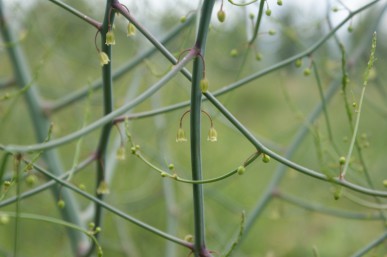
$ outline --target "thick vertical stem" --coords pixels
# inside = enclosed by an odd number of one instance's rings
[[[201,105],[202,93],[200,87],[200,80],[202,79],[203,71],[203,62],[201,58],[196,58],[194,62],[191,93],[191,109],[190,124],[191,160],[192,176],[193,180],[202,180],[201,137]],[[210,256],[205,245],[205,226],[204,209],[203,186],[202,184],[193,184],[193,191],[194,216],[195,232],[195,239],[194,252],[195,256]],[[205,45],[207,37],[208,29],[214,3],[214,0],[207,0],[209,1],[204,1],[202,9],[198,32],[194,50],[203,57],[205,50]]]
[[[113,92],[112,87],[113,83],[112,78],[112,71],[111,67],[112,59],[112,49],[111,45],[106,44],[106,35],[109,30],[113,30],[113,26],[114,18],[115,13],[112,7],[112,3],[116,0],[107,0],[105,10],[104,20],[102,25],[101,34],[101,48],[103,52],[107,54],[107,55],[111,61],[109,63],[102,66],[102,73],[103,95],[104,111],[104,115],[110,114],[113,110]],[[100,138],[98,147],[96,152],[97,158],[96,185],[97,189],[101,183],[105,183],[105,165],[107,157],[107,150],[109,143],[110,134],[112,126],[111,122],[103,126]],[[96,227],[101,227],[102,219],[102,206],[96,202],[95,209],[94,223]],[[103,199],[103,193],[97,191],[97,198],[101,200]],[[89,255],[93,249],[92,247]]]

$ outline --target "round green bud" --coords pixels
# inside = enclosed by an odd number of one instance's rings
[[[5,214],[0,214],[0,225],[5,225],[9,223],[10,221],[9,215]]]
[[[255,57],[256,61],[261,61],[263,57],[261,53],[256,53]]]
[[[33,174],[31,174],[27,176],[25,182],[26,180],[26,182],[28,186],[32,186],[36,184],[38,179],[37,180],[37,176]]]
[[[353,102],[352,105],[355,109],[357,107],[357,103],[355,102]]]
[[[255,17],[254,13],[250,13],[249,16],[249,18],[253,20]]]
[[[230,52],[230,56],[233,57],[237,57],[238,55],[238,50],[236,49],[232,49]]]
[[[3,184],[5,188],[7,188],[11,186],[12,182],[10,181],[4,181]]]
[[[131,147],[131,149],[130,149],[132,154],[136,154],[137,149],[135,148],[137,147]]]
[[[187,18],[186,16],[182,16],[180,19],[181,24],[182,23],[186,22]]]
[[[351,25],[347,28],[348,32],[352,33],[350,32],[353,32],[353,27]]]
[[[95,223],[94,222],[90,222],[88,225],[88,228],[91,230],[93,230],[95,226]]]
[[[165,172],[162,172],[159,174],[163,177],[167,177],[168,175],[169,174]]]
[[[102,228],[101,230],[101,227],[96,227],[95,229],[95,233],[97,233],[101,232]]]
[[[262,161],[265,163],[269,163],[271,158],[270,157],[269,155],[263,154],[262,157]]]
[[[295,67],[300,68],[302,65],[302,59],[300,58],[296,60],[295,63]]]
[[[386,187],[387,187],[387,179],[383,180],[383,186]]]
[[[304,76],[309,76],[311,73],[311,69],[309,68],[305,68],[303,72]]]
[[[98,257],[102,257],[103,256],[103,252],[101,247],[99,247],[98,250],[97,255]]]
[[[336,6],[332,7],[332,9],[333,12],[338,12],[339,10],[340,9]]]
[[[271,28],[268,32],[268,34],[272,36],[276,34],[276,31],[272,29]]]
[[[86,187],[85,185],[81,183],[81,184],[78,185],[78,188],[83,191],[87,188]]]
[[[271,16],[272,11],[269,9],[268,8],[265,12],[265,13],[267,16]]]
[[[218,17],[219,22],[223,23],[225,21],[226,15],[226,13],[222,10],[224,9],[220,9],[217,14],[217,19]]]
[[[339,159],[339,163],[340,165],[344,165],[346,161],[346,158],[343,156],[342,155]]]
[[[170,170],[174,170],[175,169],[174,164],[173,165],[172,163],[168,165],[168,169]]]
[[[65,206],[65,204],[64,199],[63,201],[62,199],[58,201],[57,204],[59,208],[63,209]]]
[[[189,242],[193,242],[193,236],[191,234],[187,234],[184,238],[185,241]]]
[[[239,166],[237,169],[238,176],[239,175],[243,175],[245,172],[245,167],[243,166]]]
[[[282,6],[283,5],[283,1],[281,0],[277,0],[277,5]]]

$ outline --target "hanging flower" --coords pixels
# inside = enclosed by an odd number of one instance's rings
[[[209,131],[207,140],[211,142],[216,142],[217,140],[217,132],[214,127],[211,127]]]
[[[185,136],[185,134],[184,130],[180,127],[178,130],[176,140],[176,142],[186,142],[187,140]]]
[[[102,66],[109,63],[110,61],[110,60],[108,56],[105,52],[100,51],[99,53],[100,65]]]
[[[127,34],[128,38],[130,36],[132,36],[136,34],[136,28],[132,23],[128,23],[127,30]]]
[[[104,180],[102,180],[99,184],[98,188],[97,189],[97,194],[108,194],[110,193],[107,182]]]
[[[115,45],[115,36],[113,31],[111,30],[109,30],[106,34],[106,40],[105,44],[108,45]]]

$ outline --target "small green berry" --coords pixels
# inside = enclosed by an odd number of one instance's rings
[[[222,10],[224,9],[220,9],[217,14],[217,19],[218,17],[219,22],[223,23],[225,21],[226,15],[226,13]]]
[[[302,65],[302,59],[300,58],[296,60],[295,63],[295,67],[300,68]]]
[[[357,103],[355,102],[353,102],[352,105],[355,109],[357,107]]]
[[[131,152],[131,154],[136,154],[137,148],[136,150],[136,146],[135,148],[134,146],[130,148]]]
[[[96,227],[95,229],[95,233],[97,233],[101,232],[102,228],[101,230],[101,227]]]
[[[339,159],[339,163],[340,165],[344,165],[346,161],[346,158],[343,156],[342,155]]]
[[[237,57],[238,55],[238,50],[236,49],[232,49],[230,52],[230,56],[233,57]]]
[[[277,5],[282,6],[283,5],[283,1],[281,0],[277,0]]]
[[[352,33],[350,32],[353,32],[353,27],[351,25],[347,28],[348,32]]]
[[[243,166],[239,166],[237,169],[238,176],[239,175],[243,175],[245,172],[245,167]]]
[[[10,221],[9,215],[5,214],[0,214],[0,225],[5,225],[9,223]]]
[[[343,189],[341,186],[336,189],[338,190],[335,190],[334,194],[334,198],[335,200],[339,200],[342,194],[342,189]]]
[[[25,182],[26,180],[26,182],[28,186],[32,186],[36,184],[38,179],[37,180],[37,176],[33,174],[31,174],[27,176]]]
[[[182,23],[186,22],[187,18],[186,16],[182,16],[180,19],[181,24]]]
[[[88,227],[90,230],[94,230],[95,224],[94,222],[90,222],[88,225]]]
[[[268,32],[268,34],[272,36],[276,34],[276,31],[272,29],[271,28]]]
[[[304,76],[309,76],[312,72],[313,71],[309,68],[305,68],[307,69],[304,69]]]
[[[80,183],[78,186],[79,189],[83,191],[87,188],[86,187],[83,183]]]
[[[256,53],[255,57],[256,61],[261,61],[263,57],[261,53]]]
[[[262,161],[265,163],[269,163],[271,158],[270,157],[269,155],[263,154],[262,155]]]
[[[250,13],[249,16],[249,17],[252,21],[255,17],[254,13]]]
[[[383,186],[386,187],[387,187],[387,179],[383,180]]]
[[[168,175],[169,174],[165,172],[162,172],[159,174],[163,177],[167,177]]]
[[[332,9],[333,12],[338,12],[339,10],[340,9],[336,6],[332,7]]]
[[[101,249],[99,246],[97,254],[98,257],[102,257],[103,255],[102,247]]]
[[[65,207],[65,203],[64,200],[60,199],[57,203],[57,204],[60,209],[63,209]]]
[[[175,169],[174,164],[173,165],[172,163],[168,165],[168,169],[172,171],[173,170]]]
[[[272,11],[269,9],[267,9],[265,13],[267,16],[271,16]]]

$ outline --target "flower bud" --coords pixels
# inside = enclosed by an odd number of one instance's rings
[[[57,202],[58,207],[62,209],[65,207],[65,201],[61,199]]]
[[[237,57],[238,55],[238,50],[236,49],[232,49],[230,52],[230,56],[233,57]]]
[[[262,155],[262,161],[265,163],[269,163],[271,158],[270,157],[269,155],[263,154]]]
[[[245,167],[243,166],[239,166],[237,169],[238,176],[239,175],[243,175],[245,172]]]
[[[309,76],[311,73],[311,69],[309,68],[305,68],[303,73],[305,77],[306,76]]]
[[[217,14],[217,19],[218,17],[219,22],[223,23],[225,21],[226,15],[224,11],[222,10],[224,9],[220,9]]]
[[[271,16],[272,11],[269,9],[268,8],[265,12],[265,13],[267,16]]]
[[[200,86],[202,93],[206,93],[207,92],[209,87],[209,83],[207,79],[208,78],[203,77],[205,78],[201,79],[200,84]]]
[[[9,223],[10,221],[9,215],[1,213],[0,216],[0,225],[5,225]]]
[[[299,68],[302,66],[302,59],[300,58],[295,61],[295,65],[298,69]]]
[[[344,165],[346,161],[346,158],[343,156],[342,155],[339,159],[339,163],[340,165]]]
[[[283,1],[281,0],[277,0],[277,5],[282,6],[283,5]]]
[[[271,28],[268,32],[268,34],[272,36],[276,34],[276,31],[272,29]]]

